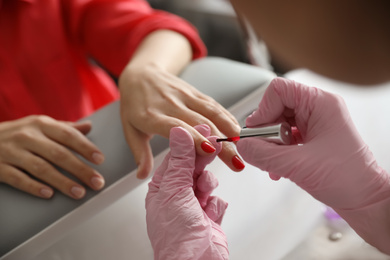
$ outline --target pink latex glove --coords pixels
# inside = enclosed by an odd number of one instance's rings
[[[390,179],[389,174],[379,167],[373,155],[358,133],[342,98],[338,96],[313,87],[309,87],[296,82],[280,78],[276,78],[271,82],[262,99],[257,110],[246,120],[247,127],[251,127],[267,123],[286,121],[297,128],[301,136],[303,145],[278,145],[254,138],[243,139],[237,142],[238,151],[247,162],[265,171],[269,172],[271,177],[278,176],[288,178],[319,200],[336,210],[362,238],[385,253],[390,254]]]
[[[204,170],[205,166],[210,163],[221,150],[221,144],[216,142],[216,137],[210,137],[210,128],[205,125],[195,126],[200,133],[209,139],[217,150],[212,156],[200,156],[196,154],[194,140],[188,131],[180,127],[172,128],[170,132],[170,146],[171,150],[155,173],[149,185],[149,189],[146,199],[146,210],[147,230],[154,252],[154,259],[192,259],[228,259],[228,250],[226,237],[220,226],[224,213],[227,207],[227,203],[218,197],[210,196],[211,192],[217,187],[218,181],[211,172]]]

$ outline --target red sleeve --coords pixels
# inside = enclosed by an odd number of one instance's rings
[[[63,1],[65,6],[67,23],[71,34],[85,49],[86,52],[94,58],[108,70],[115,75],[119,75],[137,47],[144,37],[153,31],[160,29],[169,29],[177,32],[185,36],[189,41],[193,50],[193,60],[206,55],[206,49],[195,28],[185,20],[179,17],[169,13],[152,9],[146,1],[140,0],[76,0],[70,1]]]

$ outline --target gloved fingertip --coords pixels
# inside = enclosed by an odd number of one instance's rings
[[[170,132],[169,144],[171,149],[171,155],[174,156],[180,156],[184,154],[193,150],[194,148],[194,141],[192,136],[187,130],[182,127],[173,127]]]
[[[277,181],[282,178],[278,175],[270,172],[269,171],[269,176],[271,180],[276,181]]]
[[[214,147],[216,149],[215,154],[219,154],[222,149],[222,144],[223,146],[222,142],[217,142],[216,140],[220,137],[214,136],[210,136],[206,139],[208,139]]]
[[[245,123],[246,126],[251,126],[256,125],[256,120],[258,112],[259,114],[258,110],[255,110],[246,118]]]
[[[203,171],[200,175],[197,181],[197,188],[202,192],[210,192],[215,189],[218,185],[219,184],[218,180],[212,172],[208,171]]]

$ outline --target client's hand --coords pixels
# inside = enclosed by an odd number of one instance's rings
[[[77,123],[58,121],[46,116],[30,116],[12,121],[8,121],[0,123],[0,183],[5,183],[18,189],[42,198],[50,198],[53,194],[53,188],[57,189],[63,193],[75,199],[79,199],[83,197],[85,193],[85,188],[78,183],[68,178],[59,172],[55,167],[56,166],[63,168],[92,189],[97,190],[101,189],[104,185],[104,180],[102,176],[91,167],[80,160],[72,151],[73,151],[95,164],[103,163],[104,157],[100,150],[83,135],[87,133],[91,130],[91,123],[87,122]]]
[[[220,226],[225,211],[228,204],[218,197],[210,196],[211,192],[217,187],[218,181],[211,172],[204,170],[205,166],[211,162],[221,149],[221,145],[215,142],[215,137],[208,138],[217,150],[214,156],[200,156],[196,154],[194,140],[188,131],[180,127],[175,127],[170,130],[170,146],[171,150],[155,173],[149,185],[149,191],[146,198],[146,211],[147,229],[154,251],[155,259],[189,259],[193,260],[200,259],[228,259],[228,252],[226,236]],[[210,134],[210,128],[204,125],[194,127],[207,138]]]
[[[201,124],[206,124],[210,126],[212,135],[219,136],[235,136],[239,134],[240,128],[236,120],[229,112],[213,99],[198,90],[173,74],[155,66],[142,66],[141,68],[129,66],[125,69],[120,78],[119,84],[121,92],[121,116],[126,139],[132,151],[138,167],[137,178],[146,178],[153,167],[153,157],[149,141],[156,134],[163,136],[168,138],[170,129],[176,126],[180,126],[186,129],[193,137],[197,153],[201,155],[209,155],[213,153],[214,149],[208,140],[192,127]],[[245,167],[231,143],[225,142],[219,155],[222,161],[234,171],[240,171]]]
[[[247,162],[269,172],[271,176],[289,178],[316,198],[332,207],[367,241],[390,254],[390,175],[379,167],[373,155],[358,133],[342,98],[338,96],[313,87],[309,87],[292,81],[278,78],[273,80],[266,91],[258,109],[247,119],[246,123],[248,127],[280,121],[286,121],[299,130],[303,145],[278,145],[258,139],[245,139],[238,141],[237,146],[239,152]]]

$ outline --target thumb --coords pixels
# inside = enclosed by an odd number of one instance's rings
[[[173,127],[170,132],[169,142],[170,148],[170,157],[168,163],[167,169],[163,175],[163,179],[161,184],[160,189],[171,194],[175,194],[184,188],[193,186],[193,174],[195,166],[195,160],[196,154],[194,141],[192,135],[188,131],[181,127]]]
[[[254,166],[255,166],[264,171],[272,173],[272,177],[276,179],[275,174],[281,177],[290,178],[300,163],[299,160],[305,160],[305,156],[303,156],[303,146],[291,145],[281,145],[254,138],[248,138],[237,141],[237,150],[245,161]]]
[[[131,126],[128,125],[125,129],[125,136],[128,144],[133,154],[136,163],[138,167],[137,172],[137,178],[141,179],[145,179],[149,174],[153,167],[153,156],[151,148],[149,142],[150,136],[146,134],[139,131]]]

